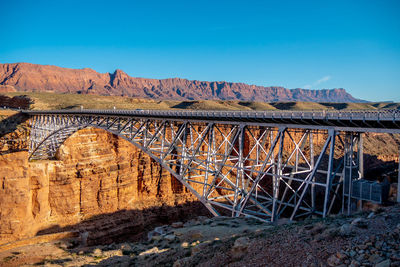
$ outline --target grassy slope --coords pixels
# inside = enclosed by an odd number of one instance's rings
[[[347,109],[370,109],[391,108],[400,109],[400,103],[325,103],[303,102],[284,102],[268,103],[258,102],[209,100],[189,101],[182,101],[166,100],[160,101],[149,99],[143,99],[114,96],[83,95],[75,94],[36,93],[25,92],[4,93],[10,97],[18,95],[26,95],[35,101],[32,108],[37,110],[52,109],[78,109],[82,106],[86,109],[111,109],[114,107],[118,109],[184,109],[207,110],[296,110]]]

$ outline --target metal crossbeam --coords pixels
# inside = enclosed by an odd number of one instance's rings
[[[90,127],[103,129],[124,138],[146,153],[165,168],[196,196],[214,215],[225,214],[232,216],[246,216],[268,221],[275,221],[283,215],[294,219],[312,214],[327,216],[336,206],[340,208],[340,203],[335,206],[334,202],[342,200],[342,211],[350,212],[354,201],[351,195],[351,180],[362,178],[362,143],[361,134],[356,132],[338,132],[336,126],[316,131],[314,127],[291,129],[281,123],[279,127],[264,125],[256,125],[242,120],[225,122],[209,119],[198,120],[155,116],[136,116],[128,114],[83,113],[31,112],[31,131],[29,151],[29,160],[55,159],[57,150],[67,138],[78,130]],[[336,147],[339,142],[345,148],[344,155],[335,158]],[[320,135],[324,142],[315,143],[315,135]],[[338,198],[341,193],[342,199]]]

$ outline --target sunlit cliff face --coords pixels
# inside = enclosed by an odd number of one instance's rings
[[[216,100],[237,100],[270,102],[275,101],[304,101],[327,102],[354,102],[358,101],[343,89],[321,90],[288,89],[281,87],[266,87],[246,84],[221,81],[217,82],[190,80],[178,78],[162,79],[152,79],[131,77],[121,70],[117,70],[113,73],[99,73],[89,68],[81,69],[71,69],[54,66],[25,63],[15,63],[13,64],[0,64],[0,77],[4,77],[0,82],[0,86],[4,86],[2,90],[9,91],[51,92],[125,96],[150,98],[156,99],[195,100],[211,99]]]
[[[55,161],[44,161],[28,162],[28,152],[24,151],[0,155],[0,237],[1,243],[32,236],[38,232],[55,226],[59,228],[75,225],[77,229],[84,228],[100,231],[115,224],[127,228],[137,227],[133,234],[138,234],[149,224],[155,224],[165,222],[173,219],[181,219],[185,214],[206,213],[198,203],[182,205],[196,200],[178,181],[145,154],[126,141],[99,129],[84,129],[71,136],[59,150]],[[165,207],[184,205],[173,212]],[[84,221],[96,216],[92,226]],[[114,213],[115,215],[102,218],[98,215]],[[157,208],[163,208],[163,212],[157,212]],[[132,211],[127,213],[120,211]]]

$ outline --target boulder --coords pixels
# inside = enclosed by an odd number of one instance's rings
[[[341,264],[341,260],[335,255],[334,254],[330,256],[327,260],[327,264],[330,266],[337,266]]]
[[[390,259],[386,259],[388,260],[385,260],[375,265],[375,267],[389,267],[391,266],[391,262]]]
[[[353,234],[354,230],[352,225],[350,224],[344,224],[340,227],[339,231],[340,235],[345,236],[349,236]]]
[[[361,218],[358,218],[354,219],[351,223],[351,225],[353,225],[360,228],[366,228],[368,227],[368,223],[365,219]]]
[[[183,223],[181,222],[175,222],[171,224],[172,228],[182,228],[183,227]]]
[[[95,248],[97,249],[94,249],[92,254],[94,254],[92,255],[98,257],[102,255],[102,250],[100,248]]]
[[[241,237],[237,239],[236,239],[233,246],[231,250],[231,254],[234,259],[238,259],[242,257],[246,253],[249,246],[249,243],[250,241],[248,237]]]
[[[169,235],[164,236],[164,239],[170,242],[175,240],[176,238],[177,237],[173,234],[169,234]]]

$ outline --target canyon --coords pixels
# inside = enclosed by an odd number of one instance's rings
[[[2,115],[0,134],[0,246],[14,241],[52,233],[74,232],[87,237],[87,244],[107,243],[128,239],[140,239],[152,227],[176,221],[184,221],[198,215],[211,216],[208,212],[186,188],[169,173],[147,155],[125,140],[100,129],[87,128],[74,133],[59,149],[54,160],[28,161],[27,142],[30,130],[28,122],[18,112]],[[399,136],[384,134],[366,134],[364,141],[365,163],[369,170],[378,170],[371,174],[373,179],[381,178],[385,172],[395,178],[396,174],[391,171],[397,167]],[[314,141],[318,147],[324,139],[316,136]]]
[[[132,77],[118,69],[113,73],[99,73],[89,68],[79,69],[60,68],[56,66],[25,63],[14,63],[10,64],[0,64],[0,93],[11,92],[45,92],[104,95],[137,97],[154,99],[193,100],[233,100],[266,102],[291,101],[336,102],[364,102],[355,98],[341,88],[335,89],[314,90],[300,89],[288,89],[277,86],[268,87],[221,81],[209,82],[177,78],[161,79],[152,79]]]
[[[49,233],[71,231],[86,232],[88,244],[95,242],[109,243],[122,236],[136,238],[140,238],[150,225],[167,223],[173,220],[185,219],[193,213],[206,215],[207,211],[197,201],[177,180],[155,162],[128,142],[102,130],[94,129],[85,129],[70,137],[57,153],[57,160],[28,162],[28,153],[26,149],[26,140],[30,128],[22,128],[1,137],[3,141],[0,157],[0,245],[14,241]]]

